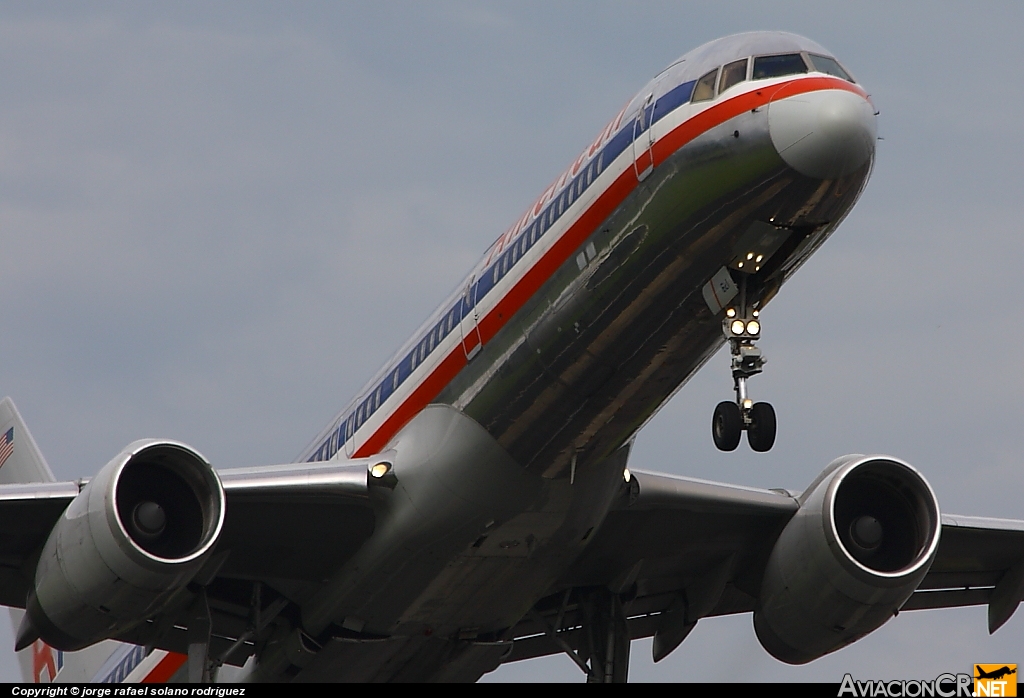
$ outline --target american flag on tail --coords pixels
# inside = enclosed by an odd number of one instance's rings
[[[13,451],[14,445],[14,427],[11,427],[0,439],[0,466],[1,468]]]

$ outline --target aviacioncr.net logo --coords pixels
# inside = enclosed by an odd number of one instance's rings
[[[974,678],[975,682],[973,695],[977,697],[988,697],[992,696],[1005,697],[1012,697],[1017,695],[1017,664],[974,664]]]
[[[973,696],[973,677],[969,674],[960,674],[944,673],[931,680],[893,680],[889,681],[875,680],[857,681],[848,672],[843,678],[838,694],[839,698],[846,696],[854,698],[877,698],[881,697],[892,698],[969,698]]]

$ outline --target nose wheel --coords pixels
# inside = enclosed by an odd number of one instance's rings
[[[747,395],[747,380],[762,371],[766,360],[755,343],[760,336],[759,310],[741,308],[727,308],[723,329],[729,342],[732,357],[731,368],[734,381],[735,401],[720,402],[715,409],[712,422],[712,433],[716,447],[723,451],[734,451],[739,444],[743,431],[747,432],[748,444],[754,452],[765,452],[770,450],[775,442],[777,425],[775,411],[771,404],[766,402],[753,402]]]
[[[734,451],[740,443],[743,427],[743,420],[740,408],[735,402],[723,401],[716,406],[713,416],[712,429],[714,442],[717,448],[723,451]]]
[[[776,416],[773,406],[766,402],[753,403],[749,412],[747,430],[748,444],[754,452],[768,452],[774,444],[776,436]]]

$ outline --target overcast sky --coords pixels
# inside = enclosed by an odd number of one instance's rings
[[[716,452],[708,429],[713,405],[732,394],[726,353],[718,355],[639,435],[631,466],[736,483],[802,489],[832,458],[850,452],[888,453],[914,463],[930,481],[945,512],[1024,519],[1022,433],[1024,318],[1013,290],[1024,266],[1024,142],[1020,42],[1024,29],[1024,3],[796,2],[516,2],[501,3],[2,3],[0,15],[0,394],[12,395],[59,479],[91,476],[130,441],[147,436],[177,438],[195,446],[220,469],[290,461],[449,291],[487,245],[513,221],[643,84],[679,55],[709,40],[743,30],[782,29],[806,35],[830,49],[864,85],[881,111],[876,168],[864,196],[840,229],[780,293],[763,315],[767,372],[751,381],[752,396],[774,402],[780,421],[778,441],[770,454]],[[904,613],[858,644],[802,668],[782,665],[759,648],[749,616],[704,620],[673,655],[654,666],[648,641],[633,642],[632,680],[788,680],[839,681],[848,670],[857,678],[933,678],[941,672],[968,672],[974,662],[1024,662],[1024,612],[990,638],[982,608]],[[562,656],[505,666],[488,679],[580,681],[583,674]],[[0,680],[17,678],[13,656],[0,663]]]

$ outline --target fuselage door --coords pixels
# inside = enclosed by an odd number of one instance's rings
[[[344,443],[344,450],[346,458],[352,458],[355,449],[354,436],[354,425],[355,415],[353,412],[343,425],[345,442]]]
[[[482,347],[482,339],[478,324],[478,313],[475,301],[477,291],[475,274],[470,277],[464,292],[462,300],[460,326],[463,346],[468,363],[478,354]]]
[[[650,175],[654,168],[653,153],[653,131],[651,127],[651,121],[653,117],[653,91],[645,99],[633,117],[633,145],[634,167],[638,181],[643,181]]]

